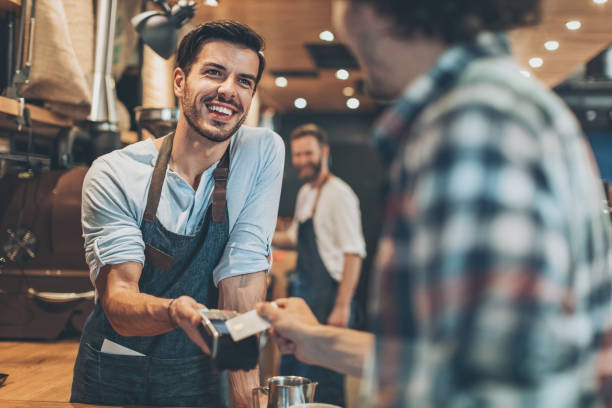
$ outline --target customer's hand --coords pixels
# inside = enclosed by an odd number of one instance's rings
[[[256,307],[258,314],[268,320],[272,326],[269,331],[273,339],[283,354],[295,354],[298,359],[307,362],[308,334],[314,329],[320,326],[320,324],[304,300],[300,298],[285,298],[266,303],[259,303]]]
[[[169,314],[173,323],[182,329],[193,342],[200,347],[205,354],[209,354],[211,353],[206,343],[200,334],[198,327],[201,324],[202,318],[199,313],[200,308],[201,309],[206,307],[199,303],[194,299],[188,296],[181,296],[170,303]]]

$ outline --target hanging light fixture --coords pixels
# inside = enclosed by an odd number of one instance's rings
[[[142,39],[145,44],[146,44],[164,59],[170,58],[175,52],[178,40],[178,33],[180,28],[195,16],[195,1],[180,0],[172,7],[169,6],[167,0],[153,0],[153,2],[162,8],[164,12],[156,11],[147,11],[139,14],[132,18],[131,23]]]

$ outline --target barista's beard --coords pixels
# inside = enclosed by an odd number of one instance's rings
[[[246,117],[245,115],[227,135],[214,135],[204,131],[203,129],[196,124],[192,120],[189,115],[185,111],[185,117],[190,127],[195,131],[201,136],[211,141],[220,143],[225,141],[231,137],[242,125]]]
[[[318,163],[314,166],[314,170],[312,174],[312,176],[302,179],[305,183],[309,183],[313,182],[317,180],[321,172],[322,166],[322,161],[323,159],[321,158]]]
[[[242,118],[238,121],[236,125],[226,134],[216,135],[206,131],[198,125],[192,117],[197,115],[197,109],[194,102],[194,106],[188,107],[184,101],[182,101],[182,111],[190,127],[195,131],[201,136],[211,141],[218,143],[223,142],[230,138],[242,125],[246,119],[246,115],[243,114]],[[240,113],[243,113],[241,109],[233,103],[224,101],[224,103],[230,103],[238,109]],[[207,101],[201,102],[206,106]],[[209,99],[212,100],[213,98]]]

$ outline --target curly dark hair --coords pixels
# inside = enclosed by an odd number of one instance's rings
[[[181,68],[187,76],[204,43],[209,40],[222,40],[247,47],[257,53],[259,60],[259,64],[258,71],[255,83],[255,89],[261,78],[265,65],[265,59],[262,52],[265,45],[263,38],[248,26],[231,20],[218,20],[201,24],[183,37],[180,43],[177,54],[176,62],[176,66]]]
[[[391,17],[395,23],[394,34],[405,37],[421,34],[430,37],[440,39],[449,44],[453,44],[471,41],[482,31],[491,31],[495,32],[506,31],[513,28],[537,24],[541,17],[541,0],[349,0],[355,4],[369,3],[382,14]]]

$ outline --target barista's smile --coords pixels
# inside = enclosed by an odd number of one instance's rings
[[[214,119],[226,121],[232,118],[237,111],[233,108],[232,108],[227,105],[223,105],[216,103],[207,103],[206,106],[209,112]]]

